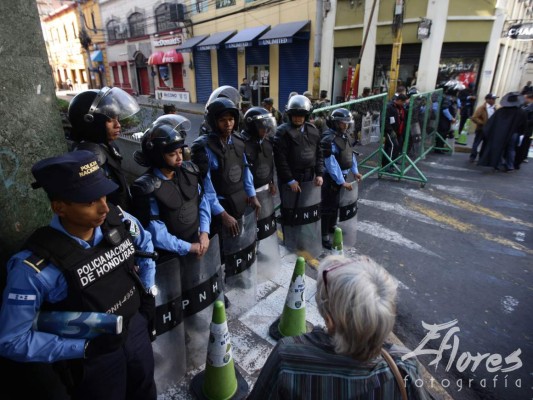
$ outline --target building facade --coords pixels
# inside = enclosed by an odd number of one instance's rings
[[[119,0],[99,0],[107,43],[107,55],[110,83],[132,93],[142,95],[152,95],[159,99],[167,101],[206,102],[212,90],[225,84],[238,88],[244,77],[249,80],[253,88],[252,103],[259,104],[265,97],[272,97],[278,107],[284,107],[290,91],[302,93],[312,87],[313,80],[315,1],[300,0],[284,1],[218,0],[214,1],[198,0],[182,3],[172,0],[163,1]]]
[[[509,90],[519,90],[524,79],[527,60],[531,47],[531,41],[514,40],[507,35],[507,30],[513,23],[529,19],[533,13],[531,2],[516,0],[441,0],[437,1],[423,0],[398,1],[394,0],[339,0],[331,3],[331,9],[324,22],[321,85],[330,89],[334,101],[338,102],[357,95],[367,86],[381,92],[387,91],[391,69],[391,61],[394,57],[393,46],[398,37],[395,30],[401,28],[398,85],[414,86],[423,91],[431,90],[447,81],[456,80],[466,85],[473,82],[480,93],[492,92],[502,95]],[[354,86],[352,76],[359,61],[360,71],[358,84]],[[325,42],[333,42],[333,46],[325,47]],[[397,13],[402,4],[401,15]]]

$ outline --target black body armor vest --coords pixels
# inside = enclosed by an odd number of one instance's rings
[[[243,180],[244,168],[243,162],[244,144],[242,139],[232,133],[232,143],[228,145],[223,146],[218,136],[212,133],[208,138],[207,144],[211,151],[216,155],[218,162],[218,170],[211,170],[211,176],[213,185],[217,194],[224,197],[220,202],[227,212],[235,218],[240,218],[244,213],[247,203],[247,196],[244,190]]]
[[[251,138],[245,142],[245,151],[247,159],[250,165],[250,169],[254,179],[254,187],[258,188],[267,184],[273,182],[273,148],[272,144],[269,140],[265,139],[260,144],[256,138]]]
[[[143,290],[139,280],[134,271],[134,256],[135,250],[132,238],[121,219],[122,214],[119,209],[111,204],[108,204],[110,210],[104,223],[101,227],[104,238],[99,244],[88,249],[83,248],[73,239],[51,227],[43,227],[36,230],[27,241],[24,247],[30,250],[36,255],[49,261],[61,270],[65,277],[69,288],[67,297],[59,303],[43,303],[43,309],[57,311],[82,311],[105,312],[123,316],[127,322],[138,310],[140,305],[140,295],[139,290]]]

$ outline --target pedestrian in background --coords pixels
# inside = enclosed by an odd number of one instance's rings
[[[163,113],[166,114],[177,114],[177,110],[175,106],[172,104],[165,104],[163,107]]]
[[[270,98],[265,98],[262,103],[262,105],[266,110],[270,112],[275,119],[277,124],[277,125],[281,125],[283,123],[282,120],[282,116],[281,114],[273,105],[274,102],[272,98],[268,97]]]
[[[153,296],[155,269],[154,261],[146,258],[134,258],[136,249],[145,252],[153,252],[151,236],[134,217],[106,201],[106,196],[117,189],[117,185],[106,177],[94,154],[88,151],[76,151],[42,160],[31,168],[36,181],[34,188],[42,187],[47,194],[54,214],[49,226],[39,228],[27,239],[22,250],[10,259],[7,266],[8,276],[0,312],[0,355],[19,362],[53,363],[72,399],[145,400],[156,399],[156,388],[154,380],[154,361],[148,323],[155,313],[155,300]],[[123,317],[123,334],[102,334],[93,339],[64,337],[35,329],[34,322],[40,310],[114,313]]]
[[[78,150],[87,150],[93,152],[97,157],[98,162],[108,177],[118,185],[118,189],[107,197],[109,201],[127,211],[131,208],[131,199],[128,182],[121,164],[123,158],[116,143],[121,131],[120,121],[137,113],[140,109],[136,100],[130,95],[118,87],[105,87],[100,90],[90,90],[80,93],[73,98],[68,109],[68,117],[72,127],[72,139],[76,142],[74,148]]]
[[[470,155],[470,162],[475,162],[478,154],[478,149],[483,139],[483,129],[489,118],[493,115],[496,110],[496,106],[495,103],[497,96],[491,93],[490,93],[485,96],[485,102],[476,109],[471,119],[476,125],[475,136]]]
[[[418,382],[422,382],[421,366],[415,357],[403,358],[410,350],[387,342],[395,323],[396,314],[397,282],[385,269],[366,257],[347,258],[338,256],[328,256],[320,263],[317,279],[316,301],[320,315],[324,318],[325,327],[315,327],[312,332],[299,336],[282,338],[276,345],[265,363],[248,399],[311,399],[320,400],[361,398],[378,400],[427,399],[428,395]]]
[[[521,108],[524,102],[524,97],[517,92],[509,92],[501,99],[499,108],[488,121],[484,128],[484,132],[483,143],[478,164],[480,166],[489,166],[496,170],[507,172],[514,170],[515,154],[519,136],[525,133],[527,129],[527,112]]]
[[[523,138],[519,138],[519,143],[517,147],[515,159],[515,169],[520,169],[520,164],[529,162],[527,160],[532,140],[533,128],[533,91],[524,94],[525,102],[523,108],[527,114],[527,127],[522,137]]]
[[[403,144],[403,139],[406,128],[406,116],[405,103],[408,99],[407,95],[401,93],[394,96],[392,101],[388,103],[386,111],[385,124],[385,138],[384,151],[393,162],[400,154]],[[382,157],[382,167],[390,163],[391,162],[384,157]],[[394,171],[394,168],[391,163],[391,170]]]
[[[476,97],[474,89],[475,86],[474,83],[469,83],[467,87],[459,92],[458,97],[461,105],[460,114],[460,121],[458,131],[459,135],[461,133],[465,125],[467,120],[472,116],[473,112],[473,108],[477,97]]]
[[[240,96],[241,94],[242,101],[247,101],[247,102],[251,101],[252,95],[252,89],[249,83],[248,82],[247,78],[243,78],[241,85],[240,83],[239,92]]]

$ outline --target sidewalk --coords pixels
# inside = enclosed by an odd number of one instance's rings
[[[205,109],[205,104],[201,103],[170,102],[166,102],[147,95],[139,95],[134,97],[140,105],[147,107],[156,107],[162,109],[164,104],[171,104],[175,106],[178,112],[190,113],[191,114],[204,115]],[[74,91],[60,90],[56,92],[56,97],[69,101],[78,93]]]

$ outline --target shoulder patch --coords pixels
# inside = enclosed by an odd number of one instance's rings
[[[45,259],[34,254],[31,254],[30,256],[26,258],[23,262],[24,263],[32,268],[38,273],[40,273],[42,269],[43,265],[42,265],[45,260]]]
[[[7,299],[7,303],[13,305],[26,306],[30,306],[34,304],[36,300],[36,294],[32,291],[27,290],[23,289],[12,288],[8,294]]]

